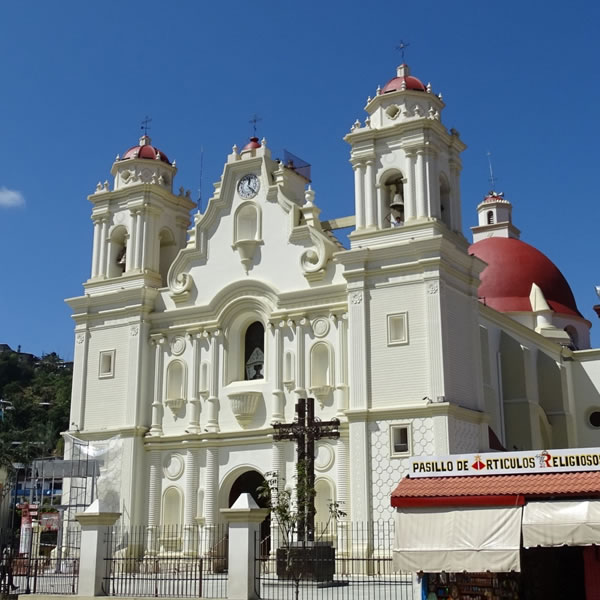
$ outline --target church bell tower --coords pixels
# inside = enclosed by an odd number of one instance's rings
[[[397,70],[397,75],[382,88],[378,88],[374,98],[368,97],[365,109],[368,115],[363,125],[357,120],[345,139],[351,146],[351,163],[354,171],[356,230],[351,237],[360,239],[363,246],[365,235],[377,234],[385,230],[434,220],[445,224],[447,230],[462,233],[459,185],[459,175],[461,168],[460,154],[466,147],[455,130],[447,131],[440,119],[444,106],[441,96],[433,93],[431,84],[425,85],[411,74],[408,66],[402,63]]]

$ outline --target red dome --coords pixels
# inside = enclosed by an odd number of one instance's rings
[[[468,252],[489,264],[481,273],[481,283],[477,294],[487,305],[501,312],[531,312],[531,305],[529,299],[532,283],[536,283],[541,289],[548,304],[556,313],[581,317],[572,292],[568,283],[558,268],[540,251],[526,243],[514,238],[491,237],[472,244]]]
[[[140,144],[132,147],[127,150],[121,160],[136,158],[150,159],[155,160],[158,152],[161,161],[170,164],[168,157],[161,151],[157,148],[151,145],[151,139],[147,136],[143,136],[140,139]]]
[[[426,91],[425,85],[417,78],[413,76],[406,76],[404,77],[396,77],[392,79],[386,84],[382,90],[382,93],[385,93],[395,91],[401,91],[403,81],[406,85],[405,89],[410,90]]]
[[[251,137],[249,142],[242,148],[242,151],[254,149],[262,147],[260,145],[258,137]]]

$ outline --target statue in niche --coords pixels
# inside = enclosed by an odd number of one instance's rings
[[[249,380],[263,379],[264,375],[263,371],[264,365],[264,353],[261,348],[257,347],[251,352],[250,356],[246,362],[245,368],[246,372],[246,379]]]

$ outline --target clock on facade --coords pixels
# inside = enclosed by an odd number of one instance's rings
[[[244,199],[248,199],[252,198],[256,196],[259,190],[260,186],[260,182],[258,178],[255,174],[247,174],[242,177],[239,182],[237,187],[239,195]]]

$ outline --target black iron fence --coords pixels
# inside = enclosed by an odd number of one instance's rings
[[[127,528],[119,527],[110,528],[107,535],[106,573],[103,582],[103,590],[107,595],[120,596],[183,597],[227,598],[227,566],[228,538],[226,525],[200,527],[194,526],[173,526],[153,527],[143,526]]]
[[[79,553],[81,533],[78,528],[67,528],[58,532],[44,529],[37,524],[29,527],[23,527],[17,532],[10,530],[0,530],[0,592],[4,594],[27,594],[31,593],[68,595],[77,594],[79,571]]]
[[[256,540],[255,578],[257,595],[264,600],[309,600],[313,598],[339,600],[413,600],[413,583],[412,574],[398,571],[394,568],[392,554],[394,535],[394,522],[369,522],[361,523],[341,521],[328,526],[315,526],[315,542],[296,542],[283,540],[278,529],[273,526],[270,540]]]

